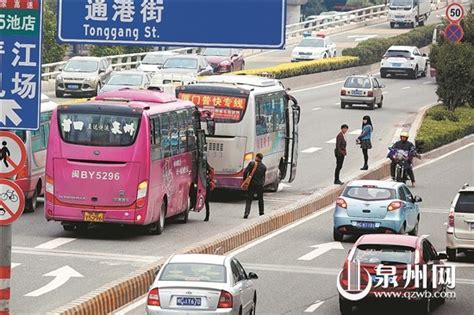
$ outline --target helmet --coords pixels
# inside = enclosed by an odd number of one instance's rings
[[[404,131],[400,133],[400,137],[404,137],[409,138],[409,133],[405,131]]]

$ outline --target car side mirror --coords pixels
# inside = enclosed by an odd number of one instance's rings
[[[105,69],[99,69],[99,74],[105,73],[106,72]]]
[[[251,271],[248,275],[249,279],[258,279],[258,275],[256,273],[252,272]]]
[[[423,57],[427,57],[427,54],[425,53],[422,54]]]
[[[417,203],[422,202],[422,198],[419,196],[415,196],[414,198],[414,202]]]
[[[63,70],[63,66],[59,66],[61,67],[58,67],[58,71],[62,71]]]
[[[443,253],[438,253],[437,260],[444,260],[448,259],[448,258],[447,254]]]

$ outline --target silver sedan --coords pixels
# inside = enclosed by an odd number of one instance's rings
[[[256,289],[252,279],[259,278],[254,272],[247,273],[236,258],[229,256],[198,254],[182,254],[170,257],[167,262],[163,265],[149,291],[146,310],[148,314],[255,314],[257,297]]]

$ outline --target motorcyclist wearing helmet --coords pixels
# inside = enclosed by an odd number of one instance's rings
[[[416,156],[419,157],[419,155],[416,151],[415,145],[412,142],[408,141],[409,137],[409,136],[408,132],[404,131],[400,133],[400,141],[395,142],[391,148],[391,149],[402,150],[413,153],[415,157]],[[408,161],[409,165],[410,163],[410,168],[406,170],[407,174],[410,179],[412,183],[412,187],[415,187],[415,178],[413,170],[411,166],[412,162],[412,161],[411,157]],[[391,176],[394,181],[395,179],[395,170],[397,162],[393,159],[392,158],[391,166],[390,171],[391,169]]]

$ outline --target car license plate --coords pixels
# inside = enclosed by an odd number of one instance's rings
[[[201,298],[180,297],[177,297],[177,305],[180,306],[201,306]]]
[[[356,90],[351,93],[355,96],[361,96],[363,92],[358,90]]]
[[[96,212],[84,212],[83,220],[87,222],[103,222],[104,220],[104,213]]]
[[[401,63],[392,63],[392,66],[395,67],[401,67]]]
[[[78,89],[79,89],[79,85],[75,84],[71,84],[73,85],[68,85],[69,90],[70,89],[75,89],[73,90]]]
[[[373,222],[357,222],[357,227],[363,229],[375,229],[376,227],[375,223]]]

